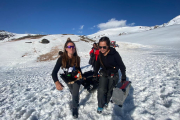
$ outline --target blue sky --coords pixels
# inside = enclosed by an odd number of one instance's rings
[[[114,27],[133,26],[150,26],[159,25],[167,22],[180,14],[180,0],[0,0],[0,30],[5,30],[11,32],[16,33],[49,34],[70,34],[87,35],[92,34],[100,30],[106,29]]]

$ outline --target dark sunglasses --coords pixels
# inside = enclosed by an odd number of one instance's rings
[[[99,49],[103,49],[101,48],[106,49],[107,49],[107,46],[99,46]]]
[[[76,47],[74,46],[66,46],[66,48],[70,48],[69,49],[71,48],[74,49]]]

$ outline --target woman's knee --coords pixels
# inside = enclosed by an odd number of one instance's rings
[[[98,90],[98,94],[103,94],[107,92],[107,90],[101,87],[99,87]]]

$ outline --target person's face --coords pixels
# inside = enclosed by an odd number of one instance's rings
[[[66,48],[67,53],[73,55],[75,53],[75,49],[76,49],[73,43],[69,42],[66,47],[65,50]]]
[[[94,46],[92,47],[97,48],[95,44],[92,45]]]
[[[102,53],[106,53],[108,49],[108,47],[105,41],[103,41],[99,43],[99,49],[101,52]]]

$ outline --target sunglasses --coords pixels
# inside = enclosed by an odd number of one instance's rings
[[[103,49],[101,48],[106,49],[107,49],[107,46],[99,46],[99,49]]]
[[[71,48],[74,49],[76,47],[74,46],[66,46],[66,48],[70,48],[69,49]]]

